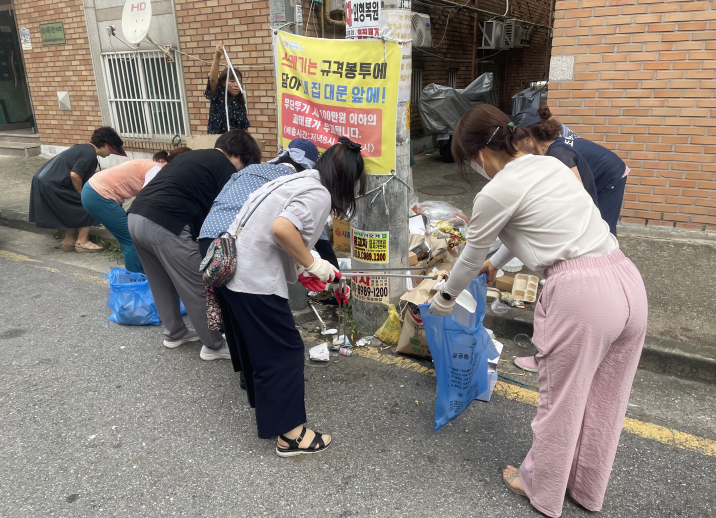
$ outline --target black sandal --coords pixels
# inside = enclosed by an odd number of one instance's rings
[[[323,434],[314,431],[315,436],[308,448],[298,448],[306,433],[307,429],[304,425],[302,431],[296,439],[289,439],[283,435],[279,435],[279,438],[286,442],[290,446],[287,448],[282,448],[277,445],[276,450],[277,455],[281,457],[289,457],[307,454],[320,453],[329,447],[332,441],[326,445],[323,439]]]

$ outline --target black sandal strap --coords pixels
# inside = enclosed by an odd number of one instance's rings
[[[303,439],[307,430],[305,426],[303,426],[302,431],[296,439],[289,439],[283,434],[278,437],[288,444],[288,450],[295,450],[299,449],[299,444]]]
[[[308,450],[315,450],[320,449],[325,447],[325,443],[322,437],[323,434],[314,431],[315,436],[308,448]]]

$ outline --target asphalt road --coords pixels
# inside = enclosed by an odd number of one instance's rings
[[[496,395],[490,403],[474,403],[462,416],[435,435],[432,431],[435,378],[360,357],[337,357],[324,367],[306,367],[308,424],[334,436],[334,446],[324,454],[291,460],[276,457],[273,442],[257,439],[253,414],[228,362],[202,362],[197,344],[169,350],[162,346],[159,327],[125,328],[107,321],[107,287],[99,273],[112,264],[100,255],[86,259],[91,268],[82,267],[75,254],[44,253],[48,238],[0,228],[0,517],[176,516],[270,517],[433,517],[437,516],[508,517],[540,516],[526,500],[506,490],[499,474],[507,463],[519,463],[530,446],[534,407]],[[716,458],[624,433],[601,517],[702,517],[716,514],[713,475],[716,471]],[[714,440],[714,388],[639,372],[637,379],[639,420],[657,416],[659,424]],[[563,517],[584,517],[592,515],[567,500]]]

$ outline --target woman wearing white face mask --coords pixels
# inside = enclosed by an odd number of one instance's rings
[[[442,316],[451,314],[457,296],[476,276],[486,272],[490,285],[494,280],[498,266],[485,259],[488,249],[497,237],[530,268],[548,278],[535,310],[533,342],[538,349],[540,400],[533,424],[533,445],[519,469],[509,466],[503,472],[504,481],[512,491],[527,496],[534,507],[550,517],[560,517],[566,489],[574,500],[592,512],[601,509],[645,335],[647,318],[647,298],[641,277],[635,266],[625,257],[588,193],[581,187],[573,172],[556,158],[521,153],[514,144],[525,136],[526,129],[515,127],[504,113],[487,104],[475,106],[460,120],[453,137],[452,152],[464,175],[469,163],[490,181],[475,198],[465,249],[454,268],[445,289],[434,297],[429,310]]]

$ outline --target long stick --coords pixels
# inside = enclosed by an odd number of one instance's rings
[[[398,271],[422,270],[426,268],[423,267],[407,267],[403,268],[390,268],[368,269],[352,269],[354,268],[349,269],[341,270],[341,272],[349,272],[347,273],[355,272],[375,272]]]
[[[370,273],[366,272],[362,273],[349,272],[345,273],[342,272],[342,276],[346,278],[361,277],[387,277],[410,278],[430,279],[434,280],[439,278],[437,275],[432,276],[424,275],[400,274],[392,274]]]

